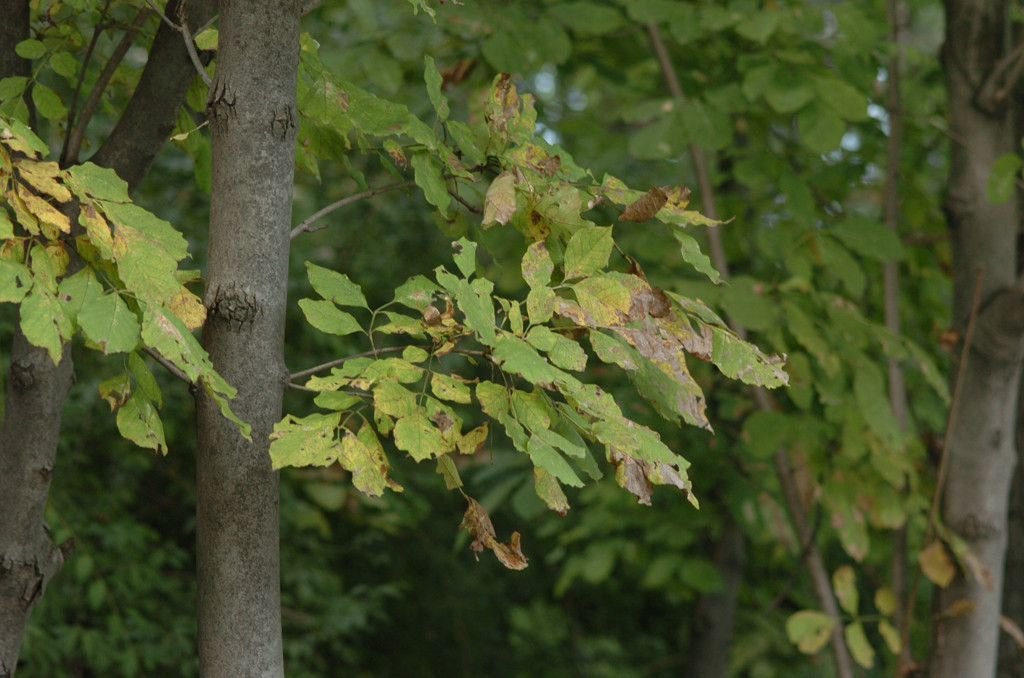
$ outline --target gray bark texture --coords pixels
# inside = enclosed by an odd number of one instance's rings
[[[0,678],[8,678],[15,673],[21,642],[28,619],[50,580],[61,568],[70,547],[58,548],[51,540],[44,519],[44,511],[54,464],[63,403],[73,379],[70,352],[66,346],[60,365],[55,365],[45,351],[30,345],[17,330],[11,349],[11,365],[7,380],[3,423],[0,427]],[[31,76],[31,64],[17,55],[14,49],[17,43],[29,37],[29,6],[26,0],[0,0],[0,77]]]
[[[1017,150],[1010,99],[997,93],[1006,89],[1000,61],[1008,53],[1006,3],[1001,0],[947,0],[946,42],[942,54],[950,100],[951,156],[947,208],[953,255],[954,326],[963,338],[968,323],[976,284],[981,271],[980,306],[974,339],[961,382],[956,423],[947,440],[947,479],[941,505],[943,522],[963,539],[991,573],[993,587],[988,588],[971,575],[958,575],[951,585],[935,594],[938,613],[963,598],[977,606],[969,615],[934,617],[928,671],[929,678],[991,678],[996,675],[1010,486],[1016,462],[1015,437],[1024,330],[1024,296],[1017,282],[1016,244],[1020,225],[1016,200],[994,206],[985,199],[985,187],[991,167],[1000,155]]]
[[[1018,407],[1017,440],[1018,462],[1011,490],[1007,532],[1008,536],[1002,610],[1002,614],[1024,629],[1024,465],[1021,464],[1020,451],[1024,449],[1024,413],[1019,402]],[[998,678],[1024,678],[1024,651],[1010,635],[1004,633],[1000,637],[999,651]]]
[[[204,678],[283,677],[280,603],[278,474],[271,468],[268,437],[280,416],[287,375],[283,354],[297,112],[296,97],[300,8],[298,0],[220,0],[218,67],[207,104],[212,140],[212,189],[205,299],[208,314],[202,340],[218,372],[239,391],[231,406],[237,415],[252,426],[251,441],[245,440],[204,391],[196,389],[198,442],[197,459],[197,588],[200,675]]]
[[[5,394],[4,420],[0,430],[0,678],[8,678],[14,674],[24,630],[32,610],[71,552],[71,543],[58,548],[51,542],[43,516],[54,466],[64,403],[74,378],[70,344],[65,346],[61,363],[55,366],[45,351],[30,345],[18,331],[11,346],[11,366]],[[115,170],[134,190],[140,182],[166,139],[195,72],[180,35],[161,25],[140,84],[113,134],[93,159],[97,163]],[[13,45],[29,36],[29,6],[24,0],[0,0],[0,77],[31,74],[31,63],[17,56]],[[213,13],[212,0],[195,0],[190,4],[195,23],[205,22]]]

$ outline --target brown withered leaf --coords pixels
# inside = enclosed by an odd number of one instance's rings
[[[618,485],[638,497],[638,503],[650,506],[651,502],[650,498],[653,490],[653,484],[648,478],[643,467],[644,462],[622,452],[613,446],[609,446],[609,461],[616,470],[615,477]]]
[[[477,62],[477,59],[461,59],[452,67],[441,72],[442,80],[442,89],[447,89],[453,86],[457,85],[470,75]]]
[[[520,536],[518,532],[513,532],[509,542],[498,542],[492,523],[486,510],[473,498],[467,497],[469,504],[459,528],[468,530],[474,541],[470,544],[470,548],[477,553],[481,552],[486,548],[491,549],[502,564],[509,569],[521,570],[528,566],[528,559],[522,552],[520,546]]]
[[[623,221],[643,222],[653,217],[667,204],[668,198],[663,190],[659,188],[652,188],[645,194],[625,208],[618,220]]]
[[[651,291],[653,299],[649,312],[652,317],[659,318],[663,318],[667,316],[671,313],[672,307],[670,302],[662,289],[652,286]]]
[[[441,322],[439,309],[431,305],[425,308],[422,315],[424,323],[429,326],[437,326]]]
[[[1008,634],[1012,637],[1021,651],[1024,651],[1024,631],[1011,619],[1005,616],[1000,616],[1000,627]]]

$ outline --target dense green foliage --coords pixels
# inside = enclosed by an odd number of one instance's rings
[[[313,676],[347,665],[371,675],[673,675],[685,660],[694,601],[722,586],[714,564],[716,539],[727,521],[741,525],[750,545],[731,658],[735,676],[823,675],[828,664],[799,654],[816,652],[814,608],[769,460],[780,444],[791,450],[859,661],[882,675],[892,663],[889,600],[889,531],[907,524],[913,549],[920,547],[933,468],[924,441],[943,430],[947,394],[938,340],[948,309],[947,251],[936,193],[944,169],[943,98],[935,55],[940,7],[909,2],[900,237],[879,222],[886,135],[884,11],[877,3],[804,4],[629,2],[413,4],[388,3],[353,0],[314,9],[304,43],[295,221],[369,187],[412,179],[420,187],[349,205],[325,228],[293,239],[291,297],[298,301],[288,328],[288,366],[295,372],[369,350],[398,346],[401,351],[338,366],[333,376],[300,383],[321,393],[291,392],[275,446],[275,464],[326,467],[282,470],[283,597],[288,675]],[[19,675],[194,675],[192,423],[187,389],[159,369],[140,377],[142,361],[78,352],[78,381],[68,408],[48,519],[57,541],[74,535],[80,548],[32,617]],[[181,230],[202,270],[210,149],[195,121],[204,109],[205,87],[197,76],[174,139],[137,195],[137,202]],[[45,141],[56,145],[99,8],[72,3],[37,7],[54,16],[29,47],[38,67],[32,92]],[[724,286],[698,251],[700,215],[686,211],[683,186],[697,188],[686,145],[692,142],[709,154],[732,279]],[[518,530],[531,567],[515,574],[465,552],[470,535],[455,532],[466,503],[443,489],[460,487],[490,514],[499,535]],[[743,363],[764,365],[755,377],[730,364],[723,342],[739,345],[724,316],[750,329],[753,344],[786,357],[789,388],[773,393],[776,411],[757,411],[748,383],[781,382],[770,361],[753,352]],[[127,325],[146,301],[117,258],[101,254],[58,289],[102,267],[107,294],[94,304],[125,304]],[[159,383],[161,427],[133,431],[100,396],[139,399],[149,378]],[[901,261],[904,336],[892,336],[882,321],[881,262]],[[888,355],[906,364],[913,420],[904,434],[891,416],[884,374]],[[584,475],[601,475],[585,439],[613,446],[633,462],[610,455],[620,484],[654,505],[646,508],[606,480],[575,490]],[[87,138],[100,139],[133,87],[133,72],[122,63]],[[667,187],[657,221],[617,221],[619,211],[640,199],[606,172],[635,187]],[[688,101],[671,99],[645,26],[660,25]],[[112,353],[146,341],[145,316],[131,337],[95,332],[78,316],[85,340]],[[628,465],[644,463],[642,477],[694,491],[702,509],[629,482]],[[634,333],[665,337],[711,363],[646,355]],[[0,114],[28,120],[17,84],[3,81]],[[172,454],[159,458],[126,445],[113,431],[121,434]],[[475,408],[488,382],[502,406]],[[111,3],[110,15],[128,24],[134,5]],[[598,358],[579,379],[571,374],[586,353]],[[438,474],[403,457],[437,458]],[[516,549],[486,542],[518,566]],[[629,317],[636,297],[647,299],[643,316]]]

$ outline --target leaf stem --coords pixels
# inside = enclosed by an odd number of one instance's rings
[[[406,347],[389,347],[352,355],[348,356],[304,370],[289,375],[289,382],[293,381],[342,364],[352,359],[366,357],[375,357],[382,354],[394,353],[404,351]]]

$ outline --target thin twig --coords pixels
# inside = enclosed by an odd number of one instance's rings
[[[304,232],[314,232],[327,227],[326,225],[310,229],[311,224],[330,213],[351,203],[370,198],[382,193],[411,187],[415,185],[415,181],[405,181],[397,184],[393,184],[365,191],[340,200],[325,207],[312,215],[302,222],[291,231],[290,239],[293,239]]]
[[[483,214],[483,210],[479,207],[473,205],[468,202],[463,198],[453,189],[449,188],[448,193],[471,212],[477,214]]]
[[[293,383],[288,383],[287,388],[294,390],[305,392],[316,393],[320,393],[320,391],[308,387]]]
[[[208,88],[212,85],[212,80],[201,61],[196,51],[192,35],[188,26],[187,4],[187,0],[181,0],[178,6],[178,15],[180,22],[180,27],[189,56],[197,72]]]
[[[372,357],[383,354],[399,352],[404,351],[406,347],[390,347],[348,356],[304,370],[289,375],[290,382],[342,364],[347,361],[357,358]]]
[[[155,4],[152,0],[146,0],[147,3],[154,12],[163,20],[165,24],[173,30],[180,33],[182,28],[170,20]]]
[[[107,0],[101,12],[100,18],[95,28],[89,44],[85,52],[74,94],[72,98],[68,118],[68,129],[64,139],[59,161],[61,167],[69,166],[66,161],[68,153],[68,146],[77,111],[77,105],[81,92],[86,72],[99,37],[103,33],[104,22],[111,0]]]
[[[77,158],[89,122],[97,107],[106,88],[122,60],[132,45],[142,26],[149,17],[149,10],[141,9],[106,63],[88,97],[73,130],[68,136],[68,141],[63,158],[64,165],[70,166],[77,163]]]
[[[183,371],[161,355],[153,348],[144,346],[142,350],[155,360],[171,373],[171,374],[190,386],[194,383]]]
[[[954,432],[962,389],[980,303],[983,276],[985,268],[983,264],[979,266],[968,324],[963,344],[947,422],[936,480],[936,485],[930,508],[924,541],[925,546],[930,542],[938,512],[945,478],[951,436]],[[911,616],[916,600],[916,594],[919,586],[921,571],[917,568],[902,617],[900,632],[904,645],[909,642],[909,629]]]
[[[815,512],[815,519],[807,542],[802,545],[801,552],[798,559],[798,565],[792,569],[790,576],[785,585],[776,596],[761,612],[761,616],[765,617],[777,608],[785,598],[796,582],[797,575],[801,566],[803,565],[814,545],[817,534],[820,527],[822,514],[820,505],[818,505]]]

